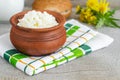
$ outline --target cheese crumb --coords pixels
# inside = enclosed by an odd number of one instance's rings
[[[33,11],[29,11],[29,12],[25,14],[23,18],[18,20],[19,22],[17,25],[21,27],[32,28],[48,28],[53,27],[57,25],[58,25],[58,24],[54,16],[49,14],[50,13],[44,12],[43,13],[38,11],[32,10]]]

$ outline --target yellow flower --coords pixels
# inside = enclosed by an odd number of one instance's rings
[[[102,14],[106,13],[109,9],[109,2],[108,2],[105,0],[100,0],[99,9],[99,10]]]
[[[90,22],[91,20],[95,20],[95,18],[91,16],[93,16],[93,11],[92,13],[91,9],[87,8],[83,8],[81,11],[80,18],[79,17],[80,21],[85,22]]]
[[[116,19],[113,18],[113,14],[114,14],[113,12],[110,16],[109,14],[115,10],[111,11],[110,12],[109,3],[107,0],[87,0],[86,5],[86,7],[84,8],[82,8],[78,5],[76,8],[77,14],[81,14],[79,16],[79,20],[86,23],[94,25],[96,25],[96,28],[100,27],[104,25],[110,25],[111,26],[120,28],[120,26],[115,23],[114,20]],[[107,21],[108,21],[108,23],[104,22]],[[112,20],[109,20],[110,19]],[[117,22],[117,19],[116,20]],[[110,23],[112,24],[109,24]]]
[[[93,14],[90,8],[83,8],[81,11],[82,14],[87,15],[92,15]]]
[[[96,11],[99,12],[99,1],[97,0],[88,0],[86,4],[87,6],[87,7],[91,8],[91,9]]]
[[[95,16],[91,16],[89,20],[91,23],[95,23],[93,22],[98,18]]]
[[[79,20],[82,22],[85,22],[85,19],[83,14],[80,14]]]
[[[77,5],[76,9],[76,13],[78,13],[79,12],[81,8],[80,9],[80,5]]]

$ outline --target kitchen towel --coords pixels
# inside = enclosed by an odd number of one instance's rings
[[[113,39],[108,36],[95,31],[89,28],[84,25],[83,25],[77,21],[73,19],[68,21],[65,24],[66,31],[67,35],[67,39],[65,44],[59,50],[54,53],[50,55],[37,57],[32,56],[28,56],[21,53],[14,48],[11,43],[9,37],[9,33],[6,34],[1,36],[0,39],[0,56],[2,57],[11,64],[19,69],[23,71],[27,74],[29,75],[33,75],[37,74],[41,72],[57,66],[65,63],[82,56],[92,52],[93,51],[106,47],[111,43],[113,42]]]

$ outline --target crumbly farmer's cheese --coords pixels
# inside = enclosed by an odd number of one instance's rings
[[[32,28],[48,28],[58,25],[57,21],[56,21],[55,17],[46,12],[41,13],[43,12],[38,12],[34,10],[32,11],[28,11],[30,12],[26,13],[22,19],[19,19],[19,23],[17,25],[21,27]]]

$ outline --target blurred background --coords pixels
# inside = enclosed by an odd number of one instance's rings
[[[111,7],[119,7],[120,9],[120,0],[106,0],[110,2]],[[84,5],[86,4],[84,3],[88,0],[71,0],[71,1],[73,5],[73,7],[77,5],[77,4]],[[31,7],[32,4],[34,0],[25,0],[25,6],[27,6]]]

